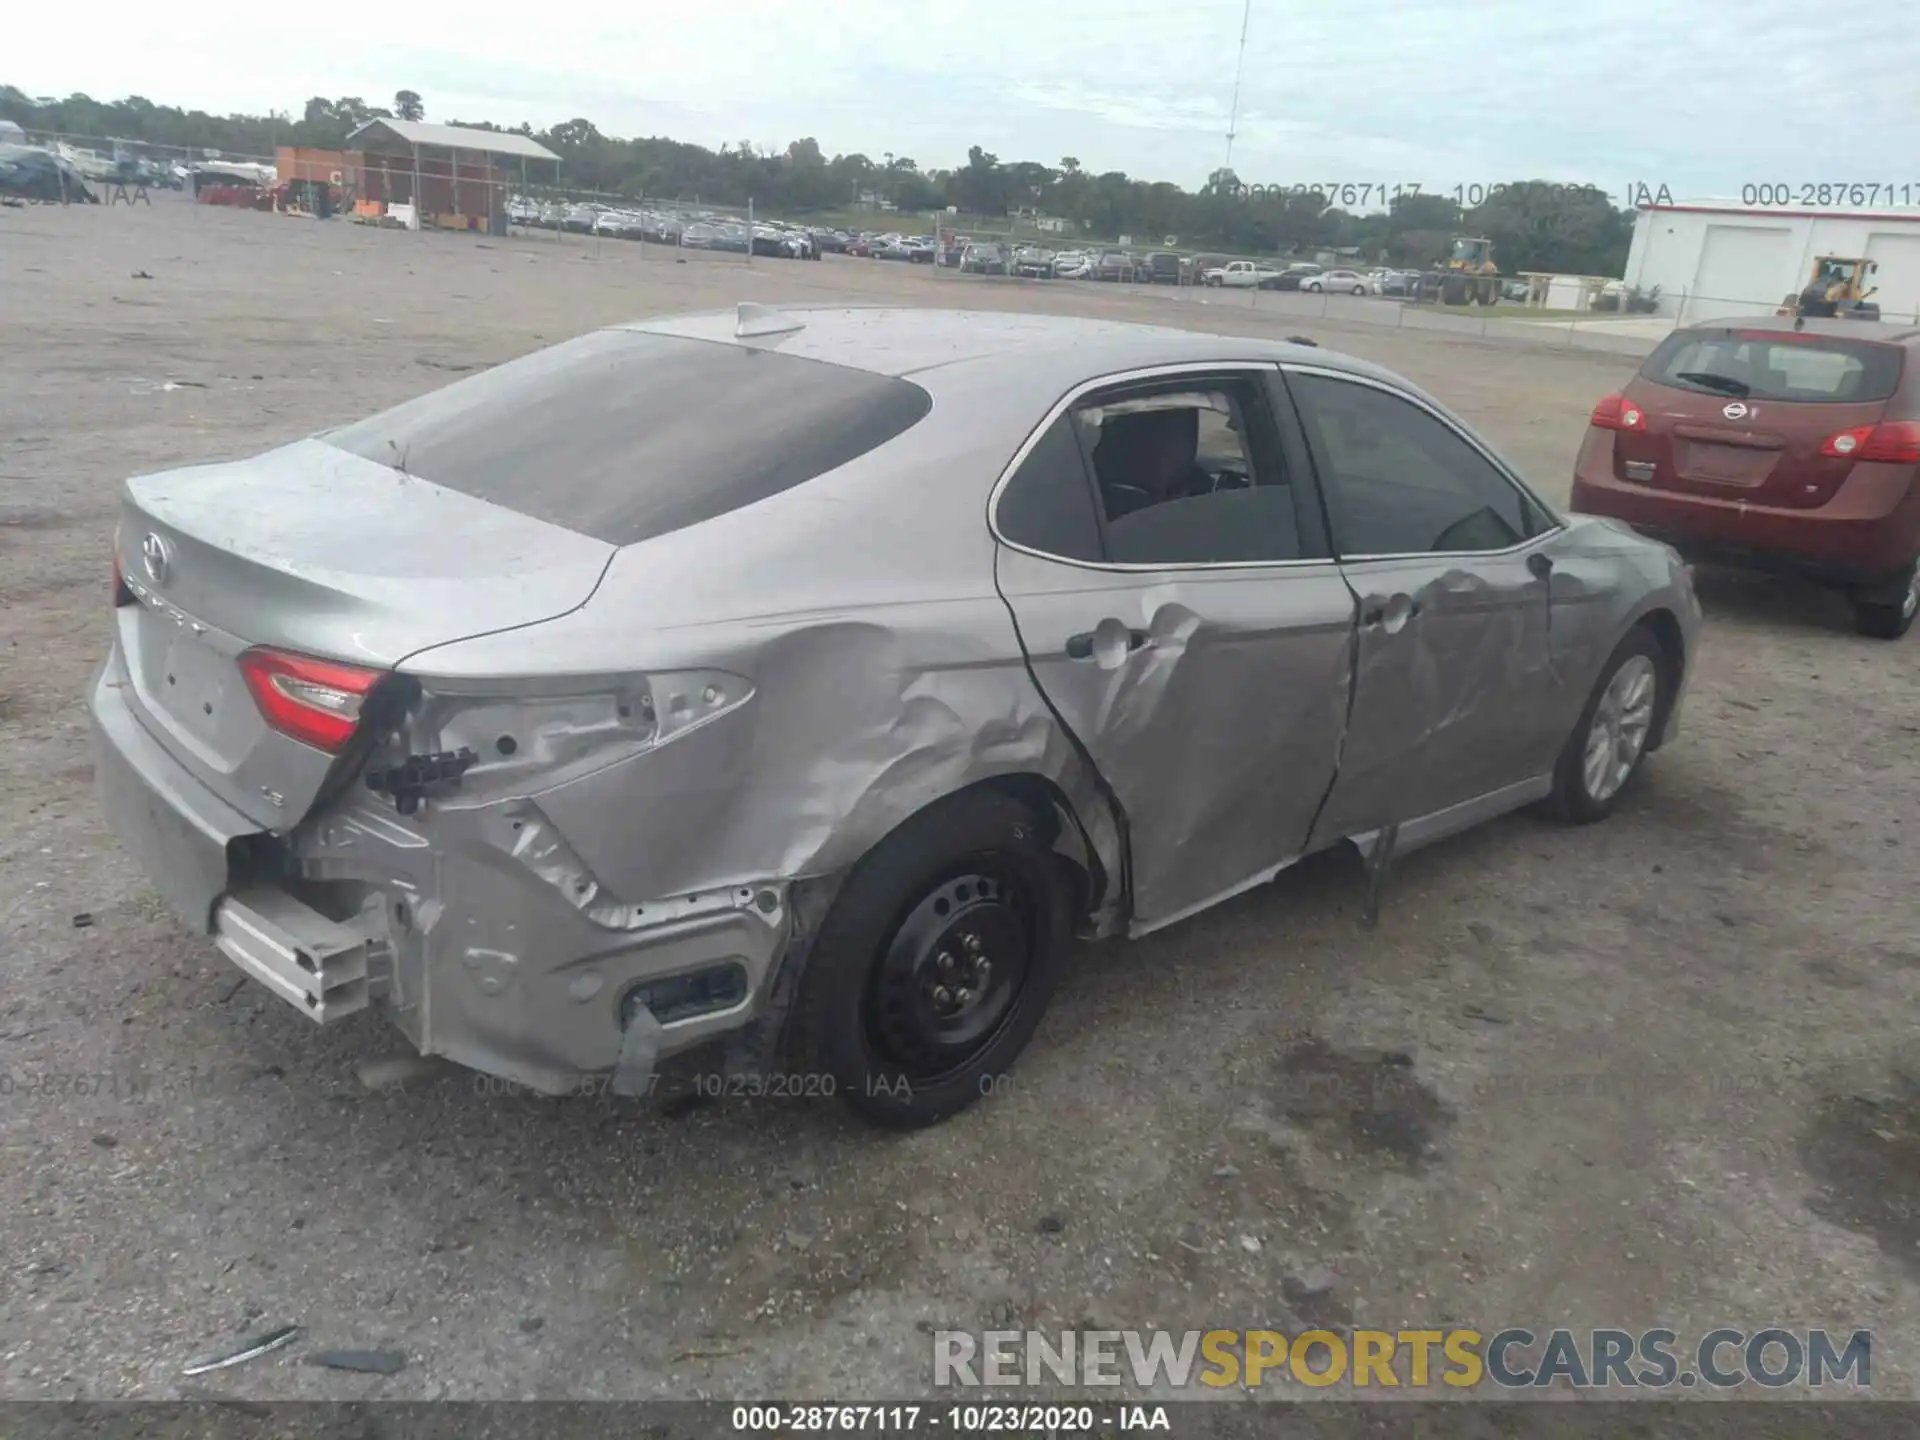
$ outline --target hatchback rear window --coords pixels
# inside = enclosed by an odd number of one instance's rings
[[[609,329],[543,350],[319,437],[331,445],[448,488],[609,543],[626,545],[696,524],[779,493],[841,466],[901,434],[930,411],[931,396],[904,380],[748,346]]]
[[[1836,337],[1812,337],[1801,332],[1772,335],[1765,332],[1720,330],[1683,332],[1668,336],[1643,367],[1641,377],[1660,385],[1707,394],[1781,402],[1830,403],[1872,403],[1890,398],[1900,382],[1903,351],[1896,347]]]

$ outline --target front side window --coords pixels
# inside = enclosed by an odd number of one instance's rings
[[[1550,519],[1453,428],[1413,402],[1370,385],[1318,375],[1296,374],[1287,377],[1312,451],[1333,528],[1336,549],[1343,557],[1497,551],[1516,545],[1550,527]]]

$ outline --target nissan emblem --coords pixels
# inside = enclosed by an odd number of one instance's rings
[[[1749,407],[1743,402],[1737,400],[1729,403],[1723,408],[1723,415],[1730,420],[1739,420],[1745,418],[1749,415]]]

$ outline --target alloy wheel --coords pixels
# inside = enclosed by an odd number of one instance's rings
[[[1614,674],[1603,693],[1589,726],[1583,752],[1582,777],[1588,796],[1597,803],[1611,799],[1625,783],[1642,756],[1650,731],[1658,689],[1658,674],[1653,661],[1643,654],[1631,655]]]

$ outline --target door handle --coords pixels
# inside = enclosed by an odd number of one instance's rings
[[[1091,631],[1077,634],[1068,638],[1065,645],[1065,653],[1070,660],[1089,660],[1094,658],[1096,633]],[[1153,639],[1148,632],[1140,629],[1130,629],[1128,633],[1128,652],[1136,652],[1151,645]]]
[[[1551,557],[1541,552],[1536,551],[1528,557],[1526,564],[1528,569],[1532,575],[1539,579],[1545,580],[1550,576],[1553,570],[1553,561]]]
[[[1384,600],[1372,597],[1364,603],[1361,615],[1361,624],[1365,627],[1378,627],[1387,624],[1389,609],[1397,606],[1403,617],[1401,624],[1418,616],[1422,607],[1418,601],[1409,596],[1399,594]],[[1400,628],[1397,623],[1393,628]]]

